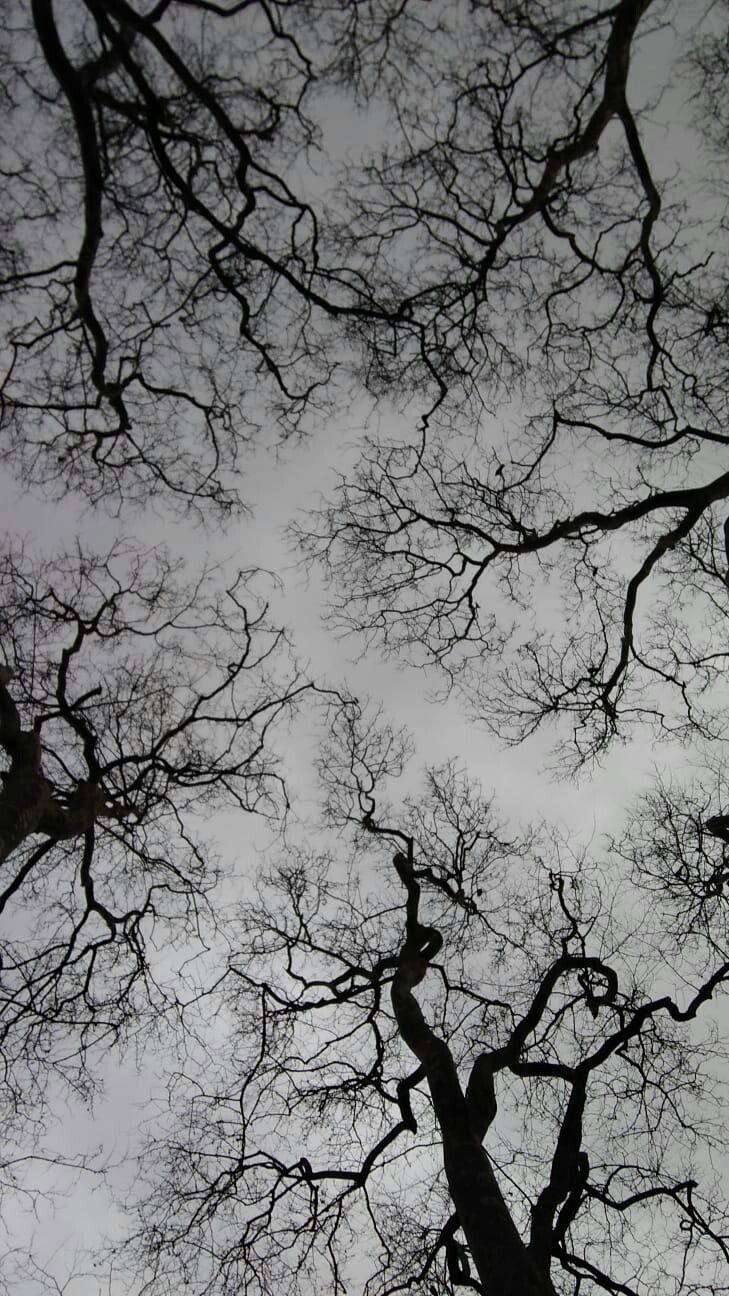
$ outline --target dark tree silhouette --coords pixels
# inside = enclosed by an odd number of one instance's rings
[[[282,632],[271,626],[250,572],[226,584],[221,569],[195,577],[159,550],[145,554],[120,541],[104,556],[81,548],[53,561],[33,560],[11,543],[0,566],[0,639],[8,664],[0,666],[0,748],[5,758],[0,795],[0,913],[2,917],[2,987],[0,1011],[5,1114],[42,1100],[47,1079],[54,1071],[72,1081],[83,1074],[89,1049],[131,1026],[155,1025],[177,998],[148,949],[164,938],[169,950],[200,937],[218,870],[200,831],[205,815],[220,809],[280,813],[286,794],[269,739],[273,725],[292,709],[307,686],[297,678]]]
[[[113,507],[145,500],[151,489],[177,504],[230,511],[238,496],[238,454],[262,423],[286,436],[304,426],[333,375],[338,349],[328,336],[327,322],[368,307],[366,282],[322,244],[314,196],[323,187],[316,159],[321,131],[308,106],[320,73],[344,43],[353,6],[327,2],[302,14],[286,0],[220,5],[194,0],[134,5],[125,0],[11,1],[3,22],[9,41],[3,63],[3,105],[11,135],[3,174],[8,237],[1,264],[10,357],[2,384],[6,458],[29,481],[66,490],[69,483],[92,500]]]
[[[324,766],[339,851],[290,851],[239,915],[240,947],[204,1012],[209,1017],[219,994],[236,1024],[223,1064],[220,1049],[178,1089],[179,1125],[153,1141],[146,1159],[152,1191],[139,1210],[145,1293],[175,1291],[183,1274],[196,1291],[274,1292],[454,1293],[463,1289],[500,1296],[522,1293],[714,1293],[726,1284],[726,1185],[713,1167],[725,1147],[723,1053],[710,1004],[729,984],[726,913],[719,846],[702,828],[704,804],[660,789],[639,806],[624,835],[597,855],[555,838],[507,831],[481,793],[451,766],[429,771],[425,788],[396,809],[385,801],[387,777],[399,764],[398,745],[386,731],[363,728],[353,711],[340,715]],[[346,868],[338,856],[347,821]]]
[[[399,408],[405,428],[370,441],[334,499],[297,528],[307,558],[323,563],[335,585],[335,622],[442,672],[500,737],[519,741],[554,717],[577,765],[598,757],[633,724],[720,744],[729,718],[725,697],[729,490],[727,378],[725,0],[686,6],[675,0],[431,0],[8,0],[2,18],[0,280],[7,360],[0,379],[1,461],[28,486],[123,511],[151,501],[218,520],[239,506],[241,453],[249,442],[301,435],[354,390]],[[342,705],[321,763],[328,796],[325,823],[289,828],[285,857],[230,924],[209,895],[218,878],[198,818],[209,810],[273,811],[287,800],[268,734],[307,689],[245,577],[188,579],[161,550],[143,556],[127,545],[40,562],[11,542],[0,567],[0,912],[4,920],[0,1030],[7,1115],[26,1112],[58,1078],[85,1087],[91,1049],[178,1012],[189,1032],[172,1096],[183,1115],[144,1157],[152,1194],[140,1207],[138,1292],[339,1292],[357,1285],[371,1296],[452,1292],[704,1296],[727,1288],[726,1185],[712,1167],[724,1145],[724,1055],[712,1004],[729,977],[725,900],[729,830],[720,768],[702,793],[658,788],[601,856],[553,837],[501,828],[488,801],[451,765],[432,769],[424,795],[387,802],[387,778],[403,764],[402,743]],[[225,928],[226,967],[184,998],[179,968],[206,922]],[[350,159],[338,129],[358,120],[373,138]]]
[[[430,53],[442,71],[431,95],[424,87],[432,66],[425,58],[401,75],[408,86],[397,93],[403,132],[361,176],[349,217],[351,246],[369,261],[372,283],[392,277],[409,286],[408,311],[429,340],[420,357],[416,387],[429,373],[433,400],[414,438],[372,440],[318,523],[302,523],[305,550],[324,560],[339,592],[334,619],[394,651],[437,666],[464,688],[486,722],[517,741],[555,714],[568,718],[579,762],[594,757],[633,722],[717,738],[728,720],[717,682],[725,666],[728,501],[725,295],[726,191],[715,153],[727,141],[713,125],[707,145],[703,122],[715,99],[726,50],[720,31],[726,6],[693,7],[692,15],[644,0],[625,0],[612,6],[482,4]]]

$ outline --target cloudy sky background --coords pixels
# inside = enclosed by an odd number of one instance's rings
[[[544,819],[576,844],[597,842],[604,831],[617,831],[629,805],[657,769],[686,773],[687,753],[662,743],[658,749],[644,732],[626,748],[614,747],[601,766],[585,772],[581,779],[559,779],[552,773],[554,732],[545,731],[519,747],[503,748],[483,727],[470,723],[461,700],[437,701],[430,696],[435,681],[416,670],[380,660],[372,649],[361,658],[356,641],[334,639],[321,623],[327,595],[317,575],[304,573],[283,532],[297,510],[316,503],[336,477],[331,464],[331,443],[341,444],[340,429],[325,427],[311,443],[285,450],[279,459],[268,453],[255,456],[245,477],[253,514],[224,533],[192,533],[184,523],[172,524],[146,512],[133,519],[133,535],[145,545],[164,542],[198,560],[202,544],[209,554],[277,572],[283,587],[272,589],[272,619],[290,627],[299,658],[318,682],[345,683],[356,696],[380,702],[394,727],[404,726],[413,736],[416,751],[402,791],[416,786],[420,765],[454,759],[492,792],[503,818],[515,825]],[[89,1270],[89,1258],[98,1253],[101,1240],[125,1228],[109,1188],[134,1196],[134,1153],[148,1121],[156,1122],[150,1099],[164,1107],[163,1058],[147,1057],[141,1069],[133,1056],[122,1066],[114,1056],[99,1068],[106,1092],[92,1104],[63,1102],[61,1120],[49,1128],[43,1144],[71,1162],[81,1153],[107,1167],[107,1173],[46,1170],[42,1164],[30,1163],[27,1180],[46,1189],[53,1183],[58,1195],[29,1199],[22,1213],[17,1202],[6,1220],[22,1272],[30,1249],[68,1296],[125,1296],[129,1290],[118,1261],[115,1273],[104,1257],[97,1273]],[[71,500],[61,504],[33,500],[33,530],[28,532],[28,501],[6,477],[2,484],[2,505],[20,533],[42,538],[44,547],[61,546],[78,532],[101,546],[130,530],[116,521],[78,512]],[[231,814],[212,818],[207,828],[243,884],[278,847],[277,834],[262,824]],[[278,744],[285,748],[294,812],[314,815],[316,794],[310,766],[314,726],[303,717]],[[13,1284],[19,1296],[42,1296],[48,1277],[31,1279],[26,1273]],[[394,413],[382,419],[390,433],[399,417]],[[353,451],[357,412],[347,436]]]
[[[320,622],[324,593],[316,573],[306,579],[282,533],[296,512],[331,490],[335,473],[353,462],[359,429],[379,425],[386,437],[410,434],[414,419],[383,407],[375,417],[364,403],[318,429],[305,444],[285,446],[278,456],[267,448],[250,455],[242,491],[253,512],[224,532],[214,529],[195,531],[150,509],[119,520],[91,513],[69,498],[60,503],[25,494],[6,473],[0,479],[0,511],[5,527],[48,549],[63,547],[77,532],[101,547],[116,536],[132,534],[146,546],[164,542],[196,562],[203,550],[246,567],[259,565],[276,573],[283,587],[272,592],[272,619],[289,626],[299,660],[321,681],[345,682],[355,694],[380,700],[393,724],[406,726],[414,736],[417,762],[454,758],[493,792],[506,820],[548,819],[570,836],[587,841],[606,830],[615,830],[629,802],[657,767],[683,773],[692,758],[676,746],[655,748],[648,734],[636,737],[627,748],[615,747],[601,768],[587,771],[580,781],[558,781],[547,771],[554,734],[546,732],[518,748],[504,750],[484,729],[470,722],[462,701],[435,702],[427,695],[431,682],[422,673],[379,660],[373,650],[361,658],[355,641],[336,641]],[[5,1224],[20,1257],[30,1244],[67,1296],[126,1296],[124,1276],[103,1268],[98,1274],[73,1272],[76,1267],[88,1271],[88,1259],[79,1258],[86,1248],[93,1255],[104,1232],[119,1228],[117,1213],[99,1177],[69,1172],[63,1197],[34,1199],[25,1213],[17,1203]],[[151,1092],[162,1092],[152,1065],[138,1073],[133,1058],[122,1068],[112,1058],[104,1068],[107,1094],[92,1110],[83,1104],[69,1105],[43,1141],[63,1157],[100,1148],[112,1164],[132,1155]],[[254,873],[268,834],[263,825],[213,822],[208,826],[225,855],[238,861],[245,852],[245,869]],[[689,168],[698,150],[693,131],[668,129],[662,119],[673,120],[676,100],[667,100],[656,120],[654,145],[661,138],[666,173],[678,165]],[[333,153],[358,148],[376,134],[377,122],[344,115],[340,103],[331,106]],[[293,789],[306,800],[313,796],[309,772],[311,732],[304,723],[294,727],[287,742]],[[647,58],[637,57],[631,78],[650,96],[671,57],[672,33],[666,32]],[[27,1277],[14,1285],[17,1296],[40,1296],[46,1280]],[[109,1177],[123,1188],[133,1182],[133,1169],[119,1167]],[[50,1183],[42,1166],[33,1165],[28,1178],[43,1187]],[[690,21],[690,4],[682,10]]]

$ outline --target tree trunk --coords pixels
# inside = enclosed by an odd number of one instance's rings
[[[51,792],[47,781],[39,770],[28,764],[14,762],[10,770],[3,775],[3,785],[0,791],[0,865],[31,834],[40,830],[42,821],[47,817],[51,802]]]
[[[403,960],[393,981],[392,1000],[398,1027],[403,1038],[424,1067],[442,1137],[444,1166],[453,1203],[481,1283],[488,1296],[556,1296],[547,1265],[540,1266],[518,1232],[502,1194],[486,1151],[474,1127],[450,1050],[428,1027],[411,987],[421,979],[425,969],[417,959]]]
[[[0,745],[10,760],[10,768],[0,775],[0,865],[32,834],[38,832],[57,841],[81,835],[105,812],[119,818],[124,817],[126,810],[107,807],[103,795],[93,781],[79,781],[71,795],[60,798],[42,771],[40,735],[33,730],[22,729],[17,708],[6,687],[14,675],[11,668],[0,664]]]

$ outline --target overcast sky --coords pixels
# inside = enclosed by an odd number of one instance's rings
[[[597,840],[601,832],[617,829],[631,801],[653,772],[681,760],[680,751],[654,747],[646,735],[626,748],[614,748],[600,769],[586,771],[581,781],[556,779],[547,768],[555,734],[546,732],[518,748],[504,748],[482,728],[469,723],[461,700],[433,701],[422,673],[379,660],[374,650],[359,658],[357,642],[335,639],[320,623],[326,593],[315,576],[307,580],[282,532],[293,515],[332,481],[331,453],[340,429],[324,427],[314,442],[289,449],[280,459],[261,453],[250,465],[246,492],[254,507],[253,514],[227,531],[191,534],[185,524],[173,525],[148,512],[135,517],[130,531],[146,545],[162,540],[198,559],[203,544],[212,556],[233,557],[244,567],[259,565],[276,572],[284,584],[271,592],[273,617],[291,628],[298,654],[317,680],[344,683],[358,696],[380,701],[394,726],[406,726],[417,743],[409,786],[414,786],[419,763],[455,759],[492,791],[504,818],[515,824],[546,819],[575,842]],[[92,1104],[70,1103],[44,1140],[49,1149],[70,1159],[82,1151],[114,1167],[106,1176],[67,1171],[65,1195],[34,1202],[26,1214],[10,1217],[10,1231],[22,1252],[24,1238],[59,1283],[72,1276],[64,1296],[126,1296],[129,1289],[119,1268],[110,1282],[107,1268],[88,1273],[89,1261],[103,1236],[124,1227],[108,1189],[127,1190],[134,1181],[133,1153],[150,1112],[150,1092],[162,1100],[162,1083],[154,1068],[163,1060],[151,1058],[143,1070],[132,1057],[122,1069],[114,1058],[99,1069],[105,1077],[106,1096]],[[78,513],[70,500],[63,505],[34,500],[32,534],[51,547],[65,543],[77,531],[101,545],[117,535],[130,535],[129,524]],[[217,845],[239,866],[256,871],[256,851],[271,841],[269,829],[229,816],[225,833],[217,816],[208,827]],[[304,798],[304,813],[311,813],[314,793],[310,772],[311,727],[295,726],[286,744],[293,793]],[[22,534],[30,535],[28,502],[6,478],[2,486],[2,503]],[[17,1281],[16,1296],[42,1296],[46,1279]],[[43,1186],[49,1181],[42,1165],[31,1166],[28,1179]]]
[[[617,827],[627,805],[656,767],[681,765],[681,752],[671,747],[654,748],[648,734],[612,751],[600,769],[586,771],[581,781],[556,781],[546,768],[554,735],[546,732],[517,749],[504,750],[492,736],[471,723],[459,698],[436,702],[428,695],[433,683],[420,673],[380,661],[373,650],[361,658],[356,642],[335,639],[321,624],[323,589],[316,575],[306,580],[282,534],[295,513],[331,489],[334,471],[352,461],[358,430],[371,415],[365,403],[319,429],[305,444],[287,446],[278,456],[264,449],[250,457],[243,493],[253,512],[224,531],[215,528],[193,532],[186,523],[173,523],[151,509],[118,520],[83,511],[71,497],[60,503],[27,496],[6,474],[0,477],[0,511],[5,527],[51,549],[63,547],[77,532],[103,546],[112,537],[131,534],[150,546],[164,541],[196,562],[203,551],[249,566],[261,566],[277,573],[283,587],[272,591],[272,617],[290,627],[297,653],[316,679],[347,683],[352,692],[379,700],[395,725],[404,725],[413,733],[418,759],[436,763],[454,757],[494,793],[505,817],[515,822],[546,817],[572,835],[586,838]],[[76,1265],[87,1270],[88,1260],[76,1258],[86,1247],[93,1253],[103,1232],[118,1228],[117,1213],[101,1181],[90,1174],[69,1174],[66,1199],[34,1201],[32,1212],[22,1214],[15,1203],[9,1229],[21,1251],[27,1238],[67,1296],[128,1296],[123,1274],[76,1274],[65,1288],[63,1284]],[[149,1093],[157,1084],[152,1068],[138,1074],[132,1059],[121,1071],[112,1059],[106,1068],[107,1095],[93,1110],[81,1103],[70,1106],[45,1136],[47,1146],[65,1156],[100,1148],[113,1163],[133,1152]],[[359,118],[346,119],[336,105],[338,141],[356,148],[378,124]],[[677,152],[688,159],[692,149],[692,134],[669,136],[659,119],[655,128],[666,137],[666,169],[674,164]],[[299,760],[305,772],[300,787],[308,788],[307,730],[293,731],[288,756],[294,771]],[[410,433],[398,414],[383,407],[378,423],[387,436]],[[221,840],[217,823],[209,825],[224,853],[240,852],[241,834],[237,824]],[[42,1296],[45,1280],[24,1279],[15,1284],[15,1296]],[[130,1169],[118,1169],[109,1176],[123,1186],[130,1182]],[[642,64],[635,68],[634,77],[649,78],[659,69]],[[29,1174],[39,1184],[48,1183],[40,1166]],[[250,841],[263,842],[265,830],[255,828]]]

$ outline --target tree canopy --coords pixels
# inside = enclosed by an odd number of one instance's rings
[[[0,463],[29,499],[75,503],[78,531],[55,552],[11,515],[0,570],[0,1038],[8,1187],[21,1141],[62,1094],[93,1092],[104,1061],[129,1038],[169,1076],[169,1108],[137,1155],[142,1179],[112,1296],[193,1292],[418,1294],[707,1293],[729,1289],[723,1028],[719,1000],[728,978],[725,760],[729,506],[727,371],[727,0],[682,7],[677,0],[220,0],[8,0],[0,46],[2,139]],[[290,500],[289,534],[301,561],[329,584],[326,624],[361,652],[391,655],[502,742],[522,745],[548,727],[560,775],[582,775],[641,732],[684,744],[695,778],[665,775],[632,806],[615,806],[608,839],[580,844],[559,826],[503,819],[482,771],[434,751],[418,777],[408,738],[343,682],[332,635],[326,661],[301,664],[285,621],[291,570],[270,573],[264,548],[235,543],[252,499],[245,467],[267,454],[297,455],[302,441],[341,476],[316,504]],[[254,816],[267,818],[279,844],[248,869],[238,848]],[[363,427],[356,455],[342,442],[353,421]]]

